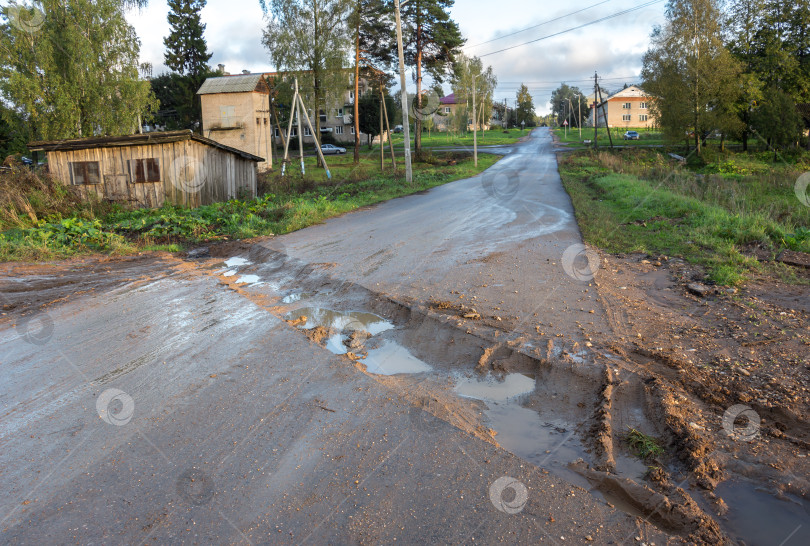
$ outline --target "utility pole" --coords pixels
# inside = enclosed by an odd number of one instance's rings
[[[612,137],[608,121],[606,108],[603,108],[603,113],[602,111],[604,121],[608,135],[611,149],[613,149],[613,146]],[[599,91],[599,101],[602,102],[602,97],[601,90],[597,90]]]
[[[598,76],[595,71],[594,81],[595,79],[594,88],[594,148],[598,148],[598,140],[597,142],[598,134],[598,113],[597,115],[598,105],[597,95],[598,89]]]
[[[580,141],[582,138],[582,133],[581,120],[582,122],[581,113],[581,103],[582,95],[577,95],[578,103],[578,125]]]
[[[476,103],[476,75],[473,75],[473,119],[474,141],[474,165],[476,168],[478,163],[477,148],[477,126]]]
[[[394,0],[395,7],[396,25],[401,92],[402,113],[403,117],[404,148],[406,175],[406,180],[409,184],[413,184],[413,177],[411,161],[410,144],[410,131],[408,113],[408,105],[406,85],[402,30],[400,7],[409,1],[407,0],[401,3],[400,0]]]

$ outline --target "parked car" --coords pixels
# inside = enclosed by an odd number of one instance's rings
[[[321,147],[322,152],[324,155],[337,154],[346,154],[346,148],[340,147],[335,146],[331,144],[323,144]]]
[[[403,131],[404,130],[402,125],[397,125],[393,128],[393,132],[396,133],[402,133]]]
[[[624,140],[639,140],[640,136],[638,132],[636,131],[627,131],[623,136]]]

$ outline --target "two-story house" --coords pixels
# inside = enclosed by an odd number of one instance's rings
[[[466,104],[457,102],[454,92],[448,95],[439,99],[439,107],[434,116],[435,129],[441,132],[449,131],[452,128],[458,108],[467,108]],[[470,107],[467,112],[468,117],[467,124],[467,129],[472,132],[473,128],[472,111]],[[494,121],[488,120],[483,125],[483,130],[489,130]],[[479,131],[482,127],[479,122]]]
[[[636,86],[630,86],[610,96],[597,106],[596,113],[600,127],[604,125],[605,114],[607,118],[608,127],[625,128],[655,127],[656,122],[649,108],[650,104],[649,96],[640,88]]]

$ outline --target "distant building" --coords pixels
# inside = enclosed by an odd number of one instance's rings
[[[453,121],[459,107],[465,107],[466,104],[457,102],[454,92],[448,95],[439,99],[439,107],[434,117],[435,129],[441,132],[452,130],[453,125]],[[467,113],[468,114],[467,127],[468,130],[473,130],[472,109],[470,108]],[[483,125],[483,130],[490,130],[493,120],[488,120]]]
[[[610,96],[597,106],[595,113],[598,117],[599,126],[604,126],[604,119],[606,114],[608,126],[612,128],[643,128],[656,126],[656,121],[650,111],[650,98],[642,89],[636,86],[631,86]]]
[[[202,119],[203,135],[225,145],[268,158],[273,141],[280,144],[282,140],[275,120],[271,118],[269,110],[269,90],[265,77],[274,78],[278,73],[242,74],[208,78],[196,93],[201,97]],[[328,108],[319,112],[320,130],[322,134],[330,134],[339,143],[354,143],[354,129],[352,117],[355,97],[353,87],[344,91],[342,97]],[[309,128],[302,118],[303,142],[311,144],[315,142]],[[360,95],[369,91],[370,87],[366,79],[361,78],[359,84]],[[307,104],[309,117],[314,129],[316,122],[311,105]],[[297,127],[293,125],[290,136],[297,138]],[[268,163],[262,162],[259,166],[259,170],[266,170]],[[282,123],[281,131],[286,135],[287,127]]]
[[[257,163],[264,162],[263,158],[200,136],[188,130],[156,132],[115,137],[105,137],[33,142],[28,145],[32,152],[46,151],[50,173],[63,184],[73,186],[85,200],[93,195],[99,198],[136,207],[159,207],[168,202],[175,205],[194,207],[241,197],[255,197],[257,190]]]

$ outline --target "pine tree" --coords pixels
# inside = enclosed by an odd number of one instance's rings
[[[416,65],[416,109],[421,114],[416,116],[416,123],[414,140],[416,157],[421,156],[422,114],[431,116],[432,112],[423,112],[422,91],[423,73],[427,72],[432,78],[435,85],[441,85],[448,74],[457,54],[464,42],[457,23],[450,18],[449,10],[454,6],[454,0],[410,0],[402,9],[405,56],[406,64]]]
[[[354,163],[359,163],[360,145],[359,81],[362,71],[371,76],[376,71],[384,71],[392,65],[396,48],[394,36],[391,30],[394,25],[392,12],[382,0],[354,0],[354,9],[348,24],[354,33],[355,64],[354,69],[354,103],[353,122],[355,130]],[[374,93],[374,85],[382,83],[375,77],[370,77],[370,83],[371,87],[370,91]]]
[[[208,52],[206,41],[203,35],[206,25],[201,22],[200,12],[206,6],[206,0],[167,0],[170,11],[167,17],[171,30],[170,35],[163,39],[166,50],[164,57],[166,66],[181,75],[196,76],[210,71],[208,63],[213,54]]]

